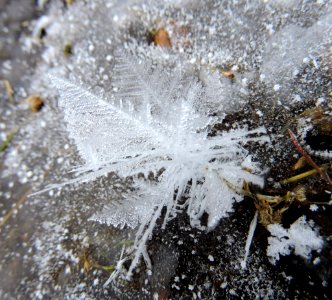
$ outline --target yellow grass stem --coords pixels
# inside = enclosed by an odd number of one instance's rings
[[[10,218],[14,213],[14,212],[18,210],[23,203],[24,203],[27,198],[27,197],[30,193],[32,189],[33,188],[29,188],[23,195],[15,205],[4,217],[0,222],[0,229]]]
[[[282,184],[286,184],[296,182],[314,174],[317,174],[318,172],[318,170],[317,169],[313,169],[308,171],[307,171],[303,173],[297,175],[286,179],[281,181],[280,183]],[[319,168],[321,172],[324,171],[324,168]]]

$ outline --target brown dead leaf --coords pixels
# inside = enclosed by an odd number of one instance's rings
[[[306,159],[302,156],[294,165],[292,168],[294,170],[298,170],[302,168],[307,164]]]
[[[37,112],[41,110],[44,105],[44,101],[40,96],[36,95],[33,95],[29,97],[25,100],[29,103],[31,111],[33,112]]]
[[[234,79],[235,78],[235,74],[231,71],[221,71],[222,75],[223,75],[228,78],[230,79]]]
[[[155,45],[158,46],[166,48],[170,48],[172,47],[170,38],[168,33],[164,28],[160,28],[155,34],[153,40]]]

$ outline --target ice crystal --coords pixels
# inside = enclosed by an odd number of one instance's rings
[[[264,128],[249,130],[245,127],[234,129],[212,137],[211,128],[222,120],[219,116],[211,114],[211,110],[223,107],[218,98],[212,99],[210,90],[194,77],[176,70],[171,74],[160,68],[150,66],[145,62],[136,62],[131,59],[120,57],[115,68],[113,85],[116,92],[107,101],[91,92],[76,85],[58,78],[50,77],[60,93],[59,107],[63,109],[69,135],[74,141],[81,156],[87,162],[76,170],[78,176],[64,184],[89,181],[110,172],[114,172],[123,177],[132,176],[136,179],[130,191],[119,201],[110,203],[100,212],[90,218],[93,220],[122,228],[126,226],[134,228],[139,226],[134,245],[127,253],[131,254],[132,262],[128,273],[129,277],[142,256],[149,267],[152,267],[146,249],[146,243],[150,239],[157,220],[161,217],[163,208],[167,208],[162,228],[180,212],[186,211],[190,218],[190,225],[205,229],[200,220],[204,212],[208,215],[207,229],[211,230],[217,225],[220,219],[232,211],[233,202],[242,200],[242,196],[235,192],[241,189],[244,179],[262,186],[263,180],[256,165],[252,163],[247,150],[242,146],[249,141],[267,142]],[[143,180],[138,178],[137,174],[144,174],[146,178],[152,171],[156,175],[154,180]],[[247,172],[248,163],[253,171]]]
[[[321,250],[323,245],[323,241],[321,237],[313,230],[313,226],[312,222],[307,222],[305,217],[302,216],[287,229],[283,228],[283,226],[279,224],[272,224],[268,226],[268,230],[269,230],[272,236],[268,238],[269,245],[267,249],[267,254],[274,265],[279,259],[281,254],[283,256],[290,254],[292,249],[294,250],[295,254],[302,257],[306,259],[310,258],[311,251],[315,250],[317,251]]]

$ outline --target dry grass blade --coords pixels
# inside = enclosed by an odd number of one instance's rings
[[[286,184],[295,182],[301,180],[314,174],[316,174],[319,172],[315,169],[313,169],[302,173],[280,181],[281,184]],[[322,167],[323,168],[319,168],[321,171],[322,172],[326,169]]]
[[[29,188],[23,195],[15,205],[3,218],[0,222],[0,231],[1,229],[1,228],[10,218],[14,213],[16,211],[20,208],[20,207],[26,200],[28,196],[31,192],[32,188]]]
[[[3,80],[5,89],[8,97],[11,102],[15,101],[14,100],[14,91],[12,86],[9,80]]]

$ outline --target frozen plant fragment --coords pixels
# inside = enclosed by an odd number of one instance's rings
[[[249,254],[250,247],[253,239],[254,234],[257,224],[258,214],[258,210],[256,210],[254,217],[250,225],[246,243],[245,248],[245,254],[244,258],[241,262],[241,267],[242,269],[246,269],[247,261]]]

